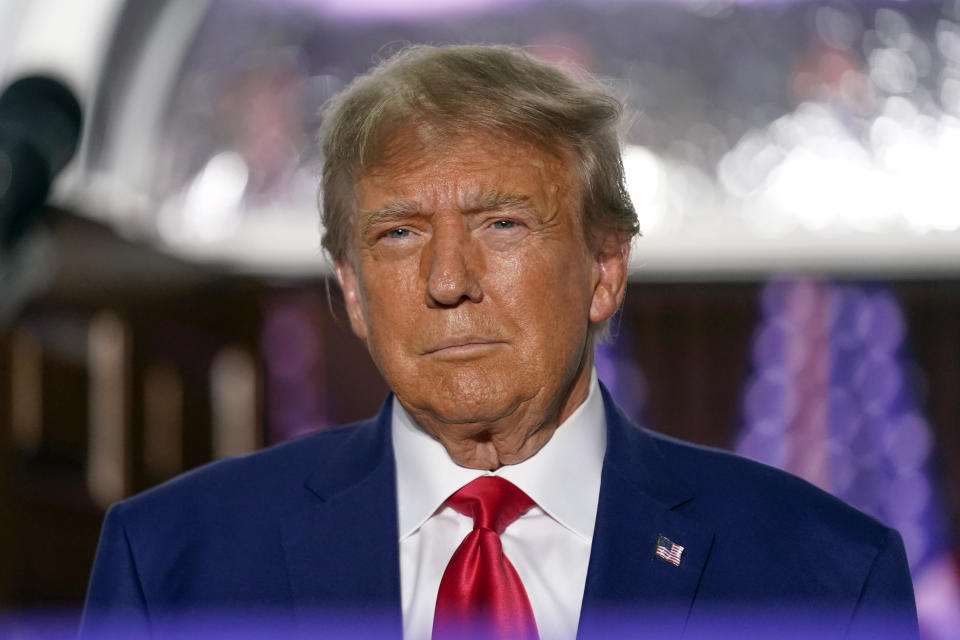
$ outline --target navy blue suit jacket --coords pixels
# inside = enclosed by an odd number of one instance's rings
[[[721,629],[732,629],[736,637],[764,637],[806,625],[830,632],[873,635],[880,620],[892,638],[916,633],[916,609],[902,543],[897,533],[796,477],[721,451],[680,442],[633,426],[603,390],[609,432],[596,524],[581,614],[580,636],[667,637],[717,637]],[[246,457],[215,462],[114,506],[107,513],[88,592],[82,632],[91,636],[107,620],[120,618],[138,628],[156,627],[161,621],[219,612],[234,620],[256,613],[301,623],[331,615],[375,625],[376,635],[401,635],[396,487],[388,402],[374,419],[314,434]],[[684,547],[679,567],[653,554],[660,535]]]

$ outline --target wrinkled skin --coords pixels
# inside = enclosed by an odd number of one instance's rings
[[[615,312],[624,296],[628,245],[615,242],[596,252],[588,249],[579,214],[580,186],[563,160],[534,146],[484,135],[460,135],[428,150],[419,148],[410,136],[392,140],[390,163],[361,174],[356,184],[357,204],[349,259],[335,264],[353,331],[366,343],[373,358],[401,404],[428,433],[441,442],[458,465],[491,470],[529,458],[547,442],[555,430],[587,397],[593,355],[589,324],[603,322]]]

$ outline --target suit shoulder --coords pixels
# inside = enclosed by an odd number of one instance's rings
[[[700,509],[716,508],[736,516],[736,522],[747,523],[764,530],[792,528],[796,531],[812,530],[829,531],[846,540],[876,547],[885,545],[891,530],[878,521],[817,486],[793,474],[725,450],[684,442],[661,434],[650,433],[668,463],[695,491]]]
[[[313,471],[323,466],[347,448],[355,458],[362,458],[366,452],[374,456],[379,435],[376,420],[372,419],[312,433],[244,456],[226,458],[205,464],[114,505],[113,509],[125,519],[137,520],[147,516],[152,522],[168,511],[180,521],[186,514],[214,519],[234,507],[249,512],[256,510],[272,511],[275,505],[284,503],[285,494],[303,490],[303,482]]]
[[[909,569],[899,533],[798,476],[726,451],[685,443],[658,434],[650,434],[676,480],[689,484],[691,499],[677,506],[677,512],[713,530],[709,571],[703,575],[700,588],[703,598],[721,601],[765,602],[784,601],[794,607],[815,606],[819,612],[824,605],[847,621],[855,614],[892,621],[900,628],[916,628]],[[915,637],[913,632],[901,637]]]

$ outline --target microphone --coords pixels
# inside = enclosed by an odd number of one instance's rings
[[[0,97],[0,250],[10,250],[40,219],[43,212],[42,207],[54,179],[75,153],[79,141],[82,123],[81,108],[73,93],[62,83],[52,78],[43,76],[28,76],[20,79],[11,84]]]

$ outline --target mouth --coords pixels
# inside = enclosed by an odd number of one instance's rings
[[[472,336],[466,337],[449,338],[438,342],[424,351],[424,355],[451,356],[467,356],[477,354],[490,349],[505,345],[504,341]]]

